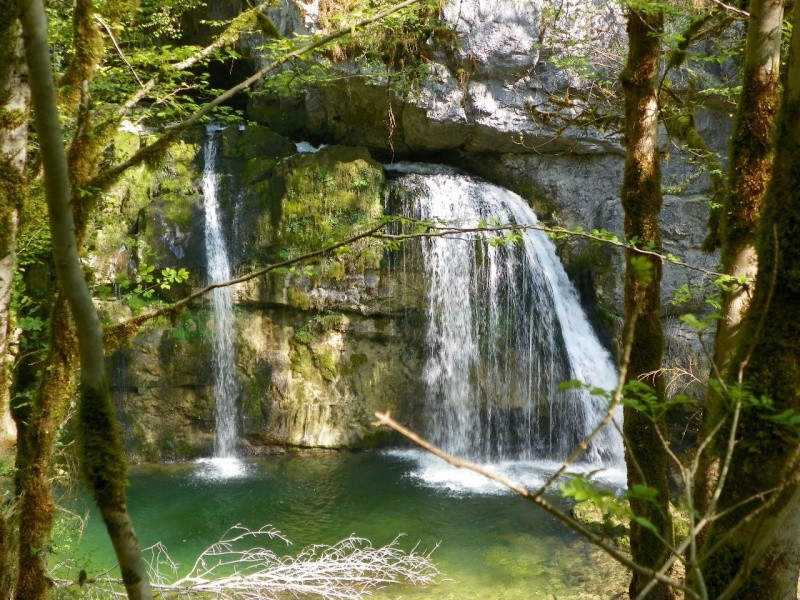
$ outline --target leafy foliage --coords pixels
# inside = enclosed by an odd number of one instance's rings
[[[118,274],[113,284],[102,284],[96,288],[95,293],[99,298],[109,298],[115,295],[120,298],[135,311],[141,310],[148,302],[157,299],[157,292],[171,289],[173,285],[184,283],[188,280],[190,275],[188,270],[184,268],[175,269],[168,267],[159,270],[152,264],[143,263],[139,265],[134,278],[126,271]]]

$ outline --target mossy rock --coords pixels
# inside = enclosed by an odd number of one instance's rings
[[[161,168],[154,172],[158,186],[156,194],[163,197],[170,194],[187,195],[193,195],[196,191],[195,182],[200,171],[197,164],[197,158],[201,151],[200,146],[187,142],[181,141],[169,147],[168,157],[162,164]]]
[[[227,158],[253,159],[257,158],[277,160],[291,155],[296,152],[295,144],[287,138],[261,125],[249,125],[240,131],[238,127],[231,126],[225,129],[222,135],[222,145],[223,155]]]
[[[294,139],[303,138],[307,131],[307,118],[305,108],[302,102],[284,98],[277,98],[268,92],[262,91],[257,91],[250,97],[247,107],[247,115],[248,119],[260,124],[266,125],[276,132]]]
[[[164,267],[184,267],[194,271],[205,267],[205,256],[199,256],[196,249],[203,234],[201,223],[202,198],[196,189],[201,170],[197,160],[200,145],[185,141],[178,141],[170,146],[163,161],[159,165],[144,164],[133,167],[103,195],[100,209],[94,212],[85,243],[95,262],[96,283],[101,284],[99,289],[108,290],[117,278],[126,275],[129,281],[138,282],[142,280],[141,269],[146,266],[155,266],[157,276]],[[112,150],[117,160],[124,160],[143,143],[138,135],[127,132],[118,132],[114,139]],[[189,285],[175,285],[171,290],[157,293],[164,299],[173,301],[189,292]]]
[[[351,446],[352,449],[361,450],[368,450],[396,446],[405,441],[399,434],[387,428],[374,428],[364,433],[360,441]]]
[[[316,153],[295,155],[279,164],[276,169],[271,190],[272,202],[280,208],[278,219],[278,244],[283,257],[297,256],[353,236],[372,226],[383,213],[382,195],[385,179],[382,166],[370,156],[366,149],[357,147],[330,146]],[[330,263],[339,263],[345,267],[355,269],[378,268],[382,254],[382,246],[377,240],[361,240],[348,249],[343,249]],[[345,271],[330,264],[322,267],[324,276],[342,278]]]
[[[287,287],[287,301],[290,306],[304,311],[312,309],[313,304],[311,298],[304,292],[293,286]]]
[[[588,501],[575,503],[570,511],[574,519],[592,531],[601,535],[611,538],[618,547],[623,548],[629,548],[629,525],[627,521],[620,517],[607,515],[596,505]]]
[[[290,341],[290,354],[289,359],[292,372],[303,380],[317,382],[320,380],[320,375],[314,359],[314,355],[310,347],[306,344],[304,340]],[[301,387],[297,389],[298,394],[303,391]]]
[[[314,351],[314,361],[323,379],[330,382],[334,381],[338,376],[338,369],[336,357],[330,349],[320,348]]]
[[[350,318],[346,315],[340,313],[332,312],[330,313],[313,315],[304,322],[296,327],[293,338],[298,341],[305,344],[311,344],[319,340],[326,334],[333,331],[341,333],[346,333],[350,326]],[[291,286],[287,291],[290,304],[292,303],[292,292],[303,294]],[[307,295],[302,294],[308,301],[310,306],[311,300]],[[295,303],[291,305],[298,307]]]
[[[241,174],[241,183],[245,185],[250,185],[261,182],[271,176],[278,161],[278,158],[254,158],[247,160]]]

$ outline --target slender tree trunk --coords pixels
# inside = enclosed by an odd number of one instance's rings
[[[71,187],[59,118],[48,46],[46,18],[42,0],[23,0],[22,5],[22,20],[34,111],[45,169],[45,189],[51,229],[54,262],[59,283],[69,305],[77,334],[80,360],[79,437],[81,445],[81,468],[101,513],[116,553],[129,599],[152,599],[145,566],[128,513],[125,494],[126,470],[119,426],[114,414],[106,375],[101,325],[82,271],[78,255],[70,192]]]
[[[0,180],[4,181],[0,189],[0,455],[14,442],[16,433],[10,410],[11,371],[10,366],[13,361],[9,346],[12,328],[10,303],[15,264],[15,257],[18,217],[24,195],[25,165],[27,146],[27,131],[29,96],[27,85],[22,43],[15,2],[6,10],[5,4],[0,23]],[[13,525],[5,520],[8,508],[0,505],[0,598],[10,597],[13,591],[17,545],[12,533]]]
[[[797,431],[765,417],[765,411],[744,407],[729,474],[718,505],[722,515],[712,525],[703,548],[705,560],[701,570],[711,598],[724,598],[786,600],[796,598],[800,553],[800,489],[798,485],[800,445]],[[800,251],[797,242],[800,231],[800,55],[800,3],[795,3],[792,16],[795,34],[791,41],[786,82],[778,127],[774,171],[764,201],[757,242],[759,269],[751,308],[744,319],[733,364],[754,396],[770,398],[777,413],[787,410],[800,412]]]
[[[722,271],[736,278],[745,277],[754,282],[757,272],[756,235],[766,189],[772,172],[774,123],[778,104],[778,86],[784,0],[751,0],[748,7],[750,12],[746,41],[742,91],[732,135],[728,176],[729,184],[720,215],[719,227]],[[749,285],[734,284],[722,294],[721,318],[718,324],[714,349],[714,364],[719,377],[726,377],[729,371],[732,355],[736,351],[738,335],[753,292]],[[696,484],[695,503],[700,513],[705,511],[717,482],[721,449],[720,442],[708,445],[708,450],[701,458],[700,477]],[[711,389],[706,399],[700,437],[705,440],[725,417],[726,409],[723,401]],[[717,440],[723,440],[727,437],[723,431]]]
[[[25,175],[24,171],[27,149],[27,129],[29,97],[21,37],[15,11],[9,11],[7,18],[0,20],[0,179],[4,183],[0,188],[0,366],[0,441],[0,453],[4,446],[13,441],[15,433],[8,406],[11,374],[10,369],[9,344],[11,332],[10,305],[15,263],[16,240],[19,214],[25,191]]]
[[[70,323],[68,307],[63,294],[57,294],[51,315],[50,340],[47,362],[48,367],[41,375],[34,405],[27,412],[15,411],[20,433],[17,454],[17,480],[19,512],[19,549],[16,600],[46,599],[49,590],[47,561],[49,541],[55,515],[55,505],[52,495],[52,469],[55,444],[59,428],[64,420],[66,409],[75,392],[74,373],[77,362],[75,333]]]
[[[625,233],[628,239],[638,239],[638,244],[660,248],[659,215],[662,201],[661,178],[657,145],[658,111],[657,88],[661,51],[660,33],[663,27],[663,15],[659,12],[640,13],[631,8],[628,12],[629,55],[621,78],[625,94],[625,132],[627,151],[621,198],[625,214]],[[641,256],[629,251],[626,258],[625,292],[626,328],[634,327],[629,376],[643,380],[652,386],[660,402],[665,396],[664,382],[661,374],[663,346],[660,304],[660,286],[662,267],[658,259]],[[672,537],[668,491],[666,453],[659,440],[657,429],[663,426],[641,412],[625,408],[624,429],[627,440],[626,456],[629,489],[637,485],[646,485],[658,491],[655,502],[631,500],[631,507],[635,515],[652,523],[660,536],[669,543]],[[631,525],[631,554],[636,563],[655,569],[661,566],[668,555],[669,550],[654,532],[634,521]],[[653,599],[667,599],[672,597],[671,589],[659,583],[647,597]],[[634,573],[630,586],[630,597],[635,597],[649,581]]]

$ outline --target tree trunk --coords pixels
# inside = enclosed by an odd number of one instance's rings
[[[721,252],[722,272],[738,278],[743,276],[754,282],[757,271],[756,237],[764,196],[772,172],[774,120],[777,109],[781,40],[784,5],[783,0],[752,0],[749,5],[750,16],[746,40],[742,90],[732,136],[728,177],[729,183],[720,214],[719,229]],[[722,293],[721,318],[718,323],[714,349],[714,363],[718,377],[725,378],[729,372],[732,355],[735,351],[741,323],[749,305],[752,293],[751,286],[734,284]],[[726,436],[724,430],[715,442],[709,445],[701,458],[699,478],[696,483],[695,506],[702,513],[706,511],[718,479],[721,447]],[[712,433],[726,413],[725,402],[711,389],[706,399],[699,439],[704,439]],[[699,536],[700,543],[705,535],[702,531]]]
[[[702,570],[710,598],[767,598],[779,600],[796,598],[800,551],[800,489],[798,485],[800,444],[797,431],[768,418],[763,409],[744,407],[729,474],[719,502],[720,516],[712,525],[703,548],[705,559]],[[794,34],[791,41],[787,77],[778,127],[774,171],[764,201],[757,241],[759,268],[752,305],[743,322],[732,367],[735,372],[741,370],[744,383],[756,398],[769,397],[777,414],[787,410],[800,412],[800,254],[797,241],[800,230],[800,104],[800,35]],[[800,25],[800,3],[795,3],[792,17],[795,33]]]
[[[22,42],[16,10],[9,10],[0,17],[0,179],[4,183],[0,188],[0,455],[14,443],[16,433],[10,410],[11,371],[10,366],[13,362],[9,346],[12,330],[10,303],[15,264],[16,241],[19,211],[24,197],[25,166],[27,146],[27,131],[29,96],[26,80]],[[7,598],[11,596],[15,576],[16,544],[11,532],[13,526],[5,521],[6,510],[0,505],[0,598]]]
[[[126,468],[118,422],[115,417],[106,375],[101,325],[84,277],[78,255],[70,192],[71,186],[59,118],[48,46],[46,17],[42,0],[25,0],[22,4],[22,20],[33,105],[45,171],[45,186],[53,248],[53,258],[60,287],[70,307],[77,335],[80,361],[79,435],[82,471],[101,513],[116,553],[125,587],[130,599],[152,599],[145,566],[128,513],[125,494]]]
[[[45,599],[49,590],[47,574],[48,548],[55,512],[51,482],[54,451],[58,430],[64,420],[66,409],[75,391],[73,374],[77,363],[75,334],[69,321],[69,312],[64,296],[60,294],[55,298],[50,329],[50,345],[47,361],[48,368],[43,371],[36,394],[36,400],[28,411],[14,410],[20,432],[17,453],[17,483],[19,512],[19,547],[16,598],[20,600]]]
[[[657,88],[661,50],[660,33],[663,27],[663,15],[659,12],[641,13],[629,8],[628,18],[629,54],[621,79],[625,94],[625,135],[627,151],[621,198],[625,214],[625,234],[628,239],[638,239],[637,245],[660,249],[659,216],[662,200],[657,134],[659,116]],[[662,268],[660,260],[628,251],[626,258],[625,293],[626,329],[634,328],[628,378],[644,380],[652,386],[660,403],[665,397],[664,381],[660,373],[663,349],[663,335],[660,312],[660,285]],[[660,536],[669,542],[672,537],[668,492],[666,454],[659,440],[657,429],[663,426],[643,413],[626,407],[624,413],[624,431],[627,438],[626,456],[629,488],[643,484],[658,491],[656,502],[631,499],[631,507],[635,515],[652,523]],[[654,532],[634,521],[631,525],[631,551],[633,559],[640,565],[654,569],[660,568],[670,551]],[[641,575],[634,572],[630,586],[630,596],[635,597],[649,581]],[[673,596],[668,586],[659,583],[647,597],[653,599],[667,599]]]
[[[720,221],[722,271],[735,277],[744,276],[755,280],[757,269],[755,243],[763,199],[772,170],[774,122],[778,104],[778,85],[784,4],[783,0],[750,0],[748,7],[750,17],[748,24],[742,87],[731,143],[728,193],[725,198]],[[723,294],[722,320],[718,329],[715,345],[715,364],[720,373],[725,373],[736,346],[736,337],[749,301],[750,290],[745,286],[735,286],[732,290]]]
[[[29,96],[25,71],[22,41],[15,12],[10,12],[7,19],[0,17],[0,179],[4,183],[0,188],[0,366],[0,449],[13,442],[15,433],[8,406],[11,374],[10,369],[9,344],[11,332],[10,305],[15,263],[16,240],[19,212],[25,192],[25,174],[24,169],[27,150],[27,131]]]

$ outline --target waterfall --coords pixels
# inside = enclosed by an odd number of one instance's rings
[[[215,457],[224,458],[236,456],[237,428],[237,416],[236,403],[238,388],[235,373],[233,336],[234,332],[232,290],[228,287],[214,289],[211,293],[211,303],[213,318],[213,380],[216,405],[215,412]],[[205,239],[208,282],[213,283],[226,281],[232,278],[229,254],[223,233],[218,199],[219,181],[217,170],[217,156],[219,145],[218,128],[208,127],[204,150],[204,167],[202,185],[205,215]]]
[[[560,383],[573,380],[610,391],[616,384],[616,370],[609,354],[599,342],[580,305],[578,296],[556,255],[553,242],[541,232],[527,230],[518,241],[503,240],[500,233],[466,232],[455,236],[422,238],[421,261],[427,283],[427,357],[424,369],[427,436],[448,452],[482,461],[502,459],[563,459],[606,413],[607,400],[580,389],[561,390]],[[447,170],[400,165],[403,175],[396,183],[403,216],[467,228],[497,224],[536,225],[538,219],[522,198],[505,189]],[[594,440],[586,456],[589,462],[620,466],[624,450],[619,433],[609,426]]]

